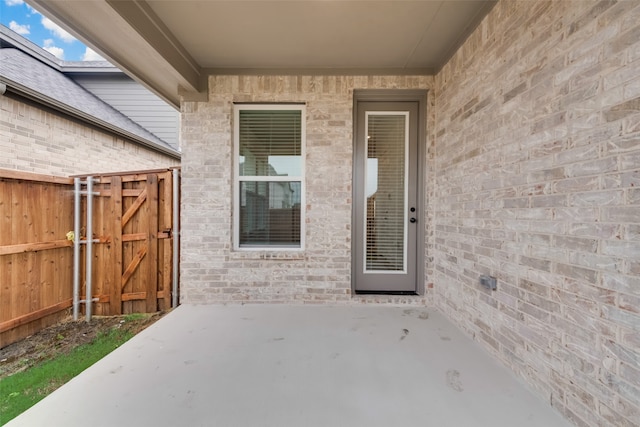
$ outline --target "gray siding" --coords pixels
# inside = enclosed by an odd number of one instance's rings
[[[81,86],[131,119],[176,149],[179,149],[179,112],[143,86],[125,75],[103,74],[68,74],[72,79]]]

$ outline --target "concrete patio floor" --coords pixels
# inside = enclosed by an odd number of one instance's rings
[[[550,427],[571,425],[553,409],[436,311],[424,308],[377,306],[284,306],[280,305],[188,306],[178,308],[7,425],[11,427],[24,426],[224,426],[350,426],[425,426]]]

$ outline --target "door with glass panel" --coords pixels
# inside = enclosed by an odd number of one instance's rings
[[[358,102],[356,109],[356,134],[354,176],[354,262],[355,292],[370,292],[409,293],[416,292],[417,241],[419,218],[417,193],[418,189],[418,102]]]

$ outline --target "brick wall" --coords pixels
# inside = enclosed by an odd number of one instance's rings
[[[209,102],[183,102],[182,109],[183,174],[181,276],[183,302],[214,302],[237,301],[266,302],[353,302],[351,295],[351,217],[353,136],[353,89],[430,89],[433,77],[259,76],[211,76],[209,82]],[[232,252],[233,144],[231,133],[233,102],[305,102],[307,107],[306,161],[306,249],[302,252]],[[386,301],[425,304],[426,298],[364,297],[357,301]],[[433,269],[431,258],[425,257],[427,277]],[[427,236],[432,234],[428,227]],[[427,109],[433,115],[433,108]]]
[[[61,176],[78,174],[112,172],[161,168],[180,165],[179,161],[122,138],[72,120],[60,114],[38,108],[32,104],[23,102],[13,97],[0,95],[0,168]]]
[[[536,389],[576,425],[640,425],[640,188],[640,60],[640,3],[636,1],[559,1],[553,2],[501,1],[436,77],[435,246],[435,305]],[[490,274],[498,277],[498,290],[493,293],[478,286],[479,274]]]

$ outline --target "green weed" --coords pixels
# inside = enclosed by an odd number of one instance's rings
[[[144,313],[132,313],[124,316],[124,321],[127,322],[142,320],[147,318],[150,317],[150,314]]]

